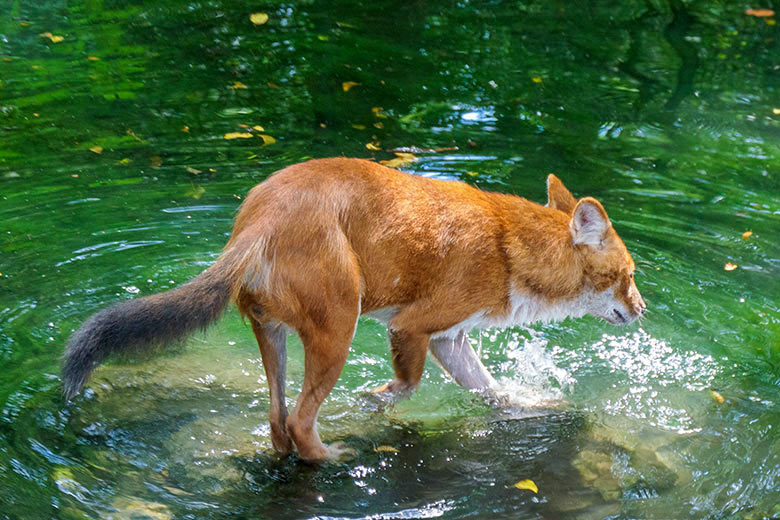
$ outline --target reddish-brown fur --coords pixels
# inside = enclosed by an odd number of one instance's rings
[[[599,202],[589,197],[577,201],[555,176],[548,177],[548,206],[543,206],[516,196],[484,192],[463,183],[429,179],[400,172],[363,160],[337,158],[310,161],[285,168],[251,190],[239,211],[232,235],[220,260],[210,270],[230,281],[231,293],[241,312],[250,319],[261,350],[270,388],[272,440],[276,449],[287,454],[295,446],[304,460],[320,460],[338,456],[344,450],[321,443],[315,425],[318,408],[335,384],[344,365],[360,313],[387,312],[395,379],[376,391],[402,393],[413,390],[419,382],[428,349],[455,380],[471,389],[486,389],[494,382],[471,350],[464,335],[468,327],[594,313],[616,324],[631,322],[644,312],[645,306],[633,280],[634,263]],[[289,416],[284,402],[285,326],[298,333],[305,349],[305,381],[294,411]],[[73,380],[84,381],[89,373],[80,368],[91,359],[88,355],[74,371]],[[75,358],[80,346],[74,342],[67,355]],[[97,324],[79,338],[101,328]]]

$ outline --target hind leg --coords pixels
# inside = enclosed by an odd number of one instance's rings
[[[356,310],[350,321],[338,324],[332,328],[319,327],[312,330],[299,332],[305,350],[305,373],[303,386],[294,410],[287,420],[287,429],[291,436],[301,458],[308,461],[336,460],[349,451],[336,445],[328,446],[322,443],[316,428],[317,415],[321,404],[334,387],[344,366],[353,335],[357,314]]]
[[[286,346],[286,331],[283,325],[263,325],[252,318],[251,324],[259,346],[269,387],[270,404],[269,419],[273,446],[275,450],[283,454],[289,454],[292,450],[292,441],[287,431],[286,424],[288,413],[285,401]]]

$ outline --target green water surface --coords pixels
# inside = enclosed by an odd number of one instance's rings
[[[564,518],[743,519],[780,518],[780,61],[776,18],[748,16],[746,8],[780,9],[775,0],[759,5],[728,1],[514,2],[196,1],[0,1],[0,519],[445,518]],[[403,170],[544,201],[546,173],[555,172],[578,195],[599,197],[638,264],[637,283],[651,308],[644,322],[620,329],[589,317],[555,324],[471,333],[474,344],[509,395],[536,409],[495,409],[447,380],[432,362],[415,397],[388,408],[366,394],[393,375],[383,325],[362,319],[346,368],[320,414],[320,432],[325,441],[342,441],[358,451],[354,460],[314,467],[271,451],[267,387],[253,334],[233,309],[212,329],[153,359],[111,362],[97,371],[85,392],[68,405],[60,394],[59,359],[68,336],[87,316],[110,303],[165,290],[191,278],[215,260],[229,234],[234,213],[248,189],[277,169],[312,157],[351,156],[386,160],[401,146],[422,149]],[[290,341],[288,400],[292,405],[303,377],[300,343]],[[539,493],[512,487],[525,478],[535,481]],[[267,24],[253,25],[250,14],[267,13]],[[224,139],[232,131],[253,134],[249,138]]]

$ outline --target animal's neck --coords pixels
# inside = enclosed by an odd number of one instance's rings
[[[517,210],[510,212],[505,227],[505,242],[511,287],[514,292],[538,298],[548,303],[557,303],[575,298],[584,290],[584,283],[579,255],[572,241],[569,229],[569,216],[562,212],[520,198]]]

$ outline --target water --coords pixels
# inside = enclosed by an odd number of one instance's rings
[[[728,518],[753,519],[780,517],[780,385],[778,123],[777,27],[773,19],[749,17],[737,3],[638,2],[581,6],[567,2],[415,3],[318,2],[249,4],[241,2],[6,2],[0,3],[0,406],[0,518]],[[362,320],[344,373],[319,415],[324,440],[341,440],[359,452],[354,460],[315,468],[271,453],[266,384],[253,336],[233,310],[211,330],[152,360],[116,361],[98,370],[85,393],[68,406],[59,392],[58,360],[68,336],[89,314],[114,301],[164,290],[194,276],[216,258],[229,233],[235,210],[249,188],[275,170],[306,158],[341,155],[390,159],[394,154],[365,148],[368,142],[383,148],[457,149],[418,153],[405,170],[544,200],[544,175],[555,171],[576,194],[599,197],[638,263],[637,282],[651,309],[643,323],[620,330],[591,318],[471,335],[507,395],[524,409],[497,410],[446,380],[432,362],[415,397],[388,408],[365,394],[392,376],[383,326]],[[303,366],[300,345],[290,342],[288,401],[292,403],[301,385]],[[274,138],[224,139],[228,132],[261,133]],[[269,23],[255,27],[248,18],[252,12],[268,12]],[[536,482],[539,493],[512,487],[523,478]]]

